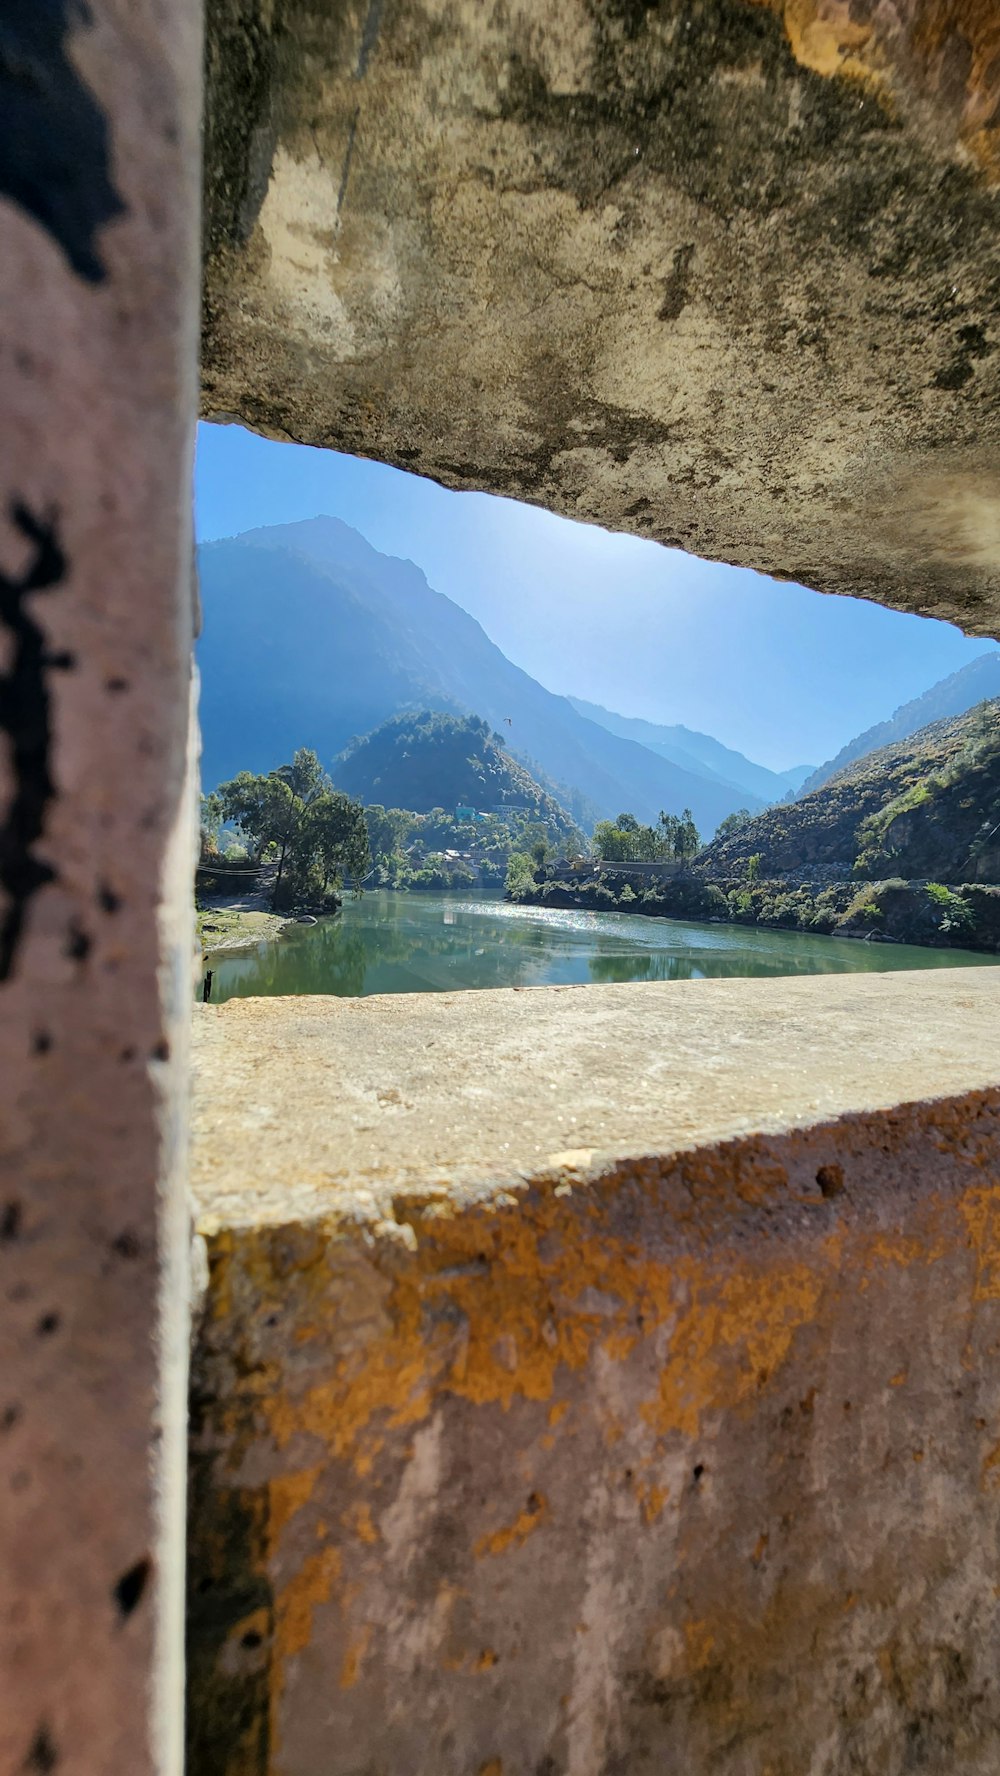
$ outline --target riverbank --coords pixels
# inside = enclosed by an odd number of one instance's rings
[[[705,878],[693,871],[647,888],[636,887],[627,875],[608,871],[582,882],[568,882],[548,875],[510,898],[518,905],[626,913],[656,917],[738,925],[922,947],[1000,953],[1000,887],[990,884],[951,885],[890,879],[880,881],[726,880]]]
[[[250,947],[259,942],[276,937],[290,923],[287,915],[274,913],[258,908],[249,908],[228,905],[201,909],[196,914],[197,935],[204,955]]]

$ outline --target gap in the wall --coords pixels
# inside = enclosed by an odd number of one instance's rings
[[[195,475],[203,629],[200,645],[204,820],[198,891],[203,960],[199,996],[213,1001],[272,993],[372,993],[968,965],[995,958],[1000,919],[992,891],[1000,876],[999,736],[1000,652],[948,625],[773,580],[482,493],[457,493],[385,465],[262,439],[236,426],[202,426]]]

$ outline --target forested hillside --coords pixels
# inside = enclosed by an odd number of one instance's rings
[[[563,839],[578,836],[570,814],[511,755],[484,720],[427,711],[392,717],[367,736],[356,741],[334,764],[333,777],[338,787],[365,804],[425,813],[439,807],[450,811],[461,805],[486,813],[507,809],[525,809]]]

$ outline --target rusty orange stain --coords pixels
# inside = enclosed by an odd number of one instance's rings
[[[968,1237],[976,1256],[976,1271],[973,1288],[973,1301],[977,1303],[1000,1299],[1000,1188],[985,1186],[972,1189],[964,1194],[959,1206],[968,1231]]]
[[[365,1624],[358,1636],[349,1643],[344,1655],[340,1677],[340,1689],[349,1689],[356,1684],[363,1661],[367,1654],[374,1631],[370,1624]]]
[[[722,1221],[700,1248],[656,1254],[609,1231],[607,1211],[617,1180],[596,1186],[585,1215],[578,1200],[534,1193],[492,1233],[484,1232],[484,1217],[459,1207],[420,1225],[416,1250],[379,1250],[388,1308],[359,1335],[344,1336],[325,1267],[308,1266],[296,1277],[297,1311],[324,1345],[323,1378],[297,1393],[276,1357],[231,1404],[234,1417],[252,1396],[254,1424],[266,1426],[280,1452],[302,1436],[319,1438],[326,1451],[321,1463],[269,1482],[269,1555],[273,1559],[292,1519],[312,1501],[318,1477],[330,1460],[342,1459],[365,1479],[384,1448],[388,1429],[425,1420],[443,1395],[505,1410],[516,1398],[546,1402],[549,1426],[563,1422],[571,1401],[552,1397],[601,1350],[619,1361],[641,1315],[643,1341],[664,1332],[665,1350],[656,1391],[641,1410],[644,1421],[658,1434],[696,1437],[707,1414],[752,1408],[763,1387],[772,1388],[803,1328],[829,1319],[829,1303],[890,1267],[926,1267],[954,1248],[953,1204],[929,1197],[903,1229],[870,1230],[842,1223],[822,1239],[769,1239],[735,1247],[726,1240],[727,1215],[736,1221],[747,1209],[732,1200],[730,1164],[692,1166],[696,1189]],[[271,1676],[273,1746],[288,1661],[310,1642],[315,1610],[336,1594],[342,1568],[336,1549],[325,1546],[304,1561],[276,1598]],[[245,1229],[216,1236],[211,1310],[218,1323],[252,1290],[262,1309],[288,1282],[273,1268],[268,1229]],[[975,1302],[1000,1299],[1000,1191],[978,1186],[957,1202],[968,1237],[969,1276]],[[512,1521],[478,1540],[474,1553],[494,1556],[522,1544],[544,1520],[548,1507],[541,1495]],[[699,1670],[728,1629],[701,1620],[684,1629],[689,1661]],[[653,1522],[665,1506],[668,1490],[641,1480],[635,1491],[645,1518]],[[599,1319],[576,1305],[588,1287],[619,1306]],[[378,1535],[366,1505],[350,1521],[360,1541]],[[513,1370],[496,1356],[497,1336],[509,1331],[517,1355]],[[356,1639],[342,1671],[356,1672],[364,1653]],[[427,1296],[447,1306],[447,1312],[427,1317]],[[462,1326],[463,1360],[456,1361],[455,1324]],[[789,1195],[774,1179],[770,1184],[779,1202]],[[490,1261],[484,1274],[479,1255],[486,1243]],[[325,1237],[342,1237],[333,1218]]]
[[[309,1556],[300,1563],[292,1579],[278,1592],[275,1602],[275,1640],[277,1663],[281,1666],[310,1643],[314,1610],[329,1601],[341,1568],[340,1555],[334,1547],[326,1547]]]
[[[880,6],[876,0],[750,0],[775,14],[782,22],[792,54],[799,65],[822,77],[848,79],[863,87],[893,114],[910,94],[935,104],[950,124],[955,139],[993,183],[1000,177],[1000,130],[995,122],[1000,94],[1000,10],[993,0],[918,0],[908,8]],[[951,84],[955,63],[964,64],[961,86]]]
[[[710,1663],[715,1644],[715,1636],[711,1624],[706,1620],[697,1619],[686,1621],[681,1625],[687,1654],[687,1663],[690,1671],[701,1670]]]
[[[473,1552],[477,1559],[487,1555],[494,1556],[504,1553],[510,1548],[522,1545],[545,1519],[548,1513],[548,1503],[545,1495],[535,1493],[513,1523],[481,1537],[474,1545]]]
[[[359,1501],[354,1503],[342,1518],[346,1528],[359,1540],[368,1545],[375,1545],[380,1539],[379,1533],[373,1521],[370,1507],[367,1501]]]
[[[313,1495],[322,1468],[318,1465],[286,1475],[278,1475],[271,1478],[268,1484],[269,1507],[268,1512],[269,1537],[272,1550],[276,1548],[285,1526],[308,1502]]]
[[[820,1249],[820,1263],[773,1264],[765,1281],[758,1272],[738,1271],[721,1279],[690,1259],[680,1269],[689,1285],[689,1306],[677,1325],[671,1343],[671,1359],[661,1373],[658,1396],[641,1408],[644,1421],[661,1434],[674,1430],[696,1437],[704,1410],[738,1405],[756,1392],[760,1374],[769,1375],[784,1362],[796,1331],[815,1317],[825,1285],[825,1273],[833,1258]],[[824,1246],[838,1245],[836,1239],[824,1241]]]
[[[668,1487],[654,1483],[640,1482],[635,1489],[644,1522],[650,1525],[659,1519],[670,1496]]]

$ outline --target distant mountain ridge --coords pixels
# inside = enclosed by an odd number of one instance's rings
[[[680,724],[668,725],[655,724],[640,718],[626,717],[584,700],[568,697],[577,712],[622,737],[632,739],[684,768],[705,773],[717,781],[763,803],[778,801],[798,791],[814,767],[807,765],[797,766],[783,772],[775,772],[754,762],[710,736]]]
[[[328,767],[350,742],[398,713],[431,710],[482,717],[581,824],[628,809],[645,822],[690,806],[701,831],[710,833],[727,813],[758,801],[703,769],[689,769],[584,717],[567,699],[550,693],[504,656],[473,618],[431,587],[414,563],[382,554],[342,520],[322,516],[201,545],[198,559],[205,628],[197,649],[202,685],[203,780],[209,788],[241,769],[270,770],[301,745],[312,746]]]
[[[920,696],[897,708],[892,717],[866,730],[844,746],[835,757],[819,767],[802,784],[799,794],[807,794],[827,783],[848,765],[874,751],[906,738],[934,722],[964,713],[980,702],[1000,696],[1000,651],[983,654],[961,669],[941,680]]]

